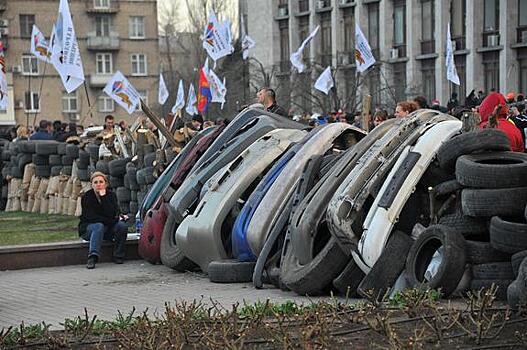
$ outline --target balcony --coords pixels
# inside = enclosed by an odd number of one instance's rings
[[[520,26],[522,27],[517,27],[517,43],[520,44],[527,44],[527,26]]]
[[[338,0],[338,4],[339,8],[345,8],[355,6],[355,1],[353,0]]]
[[[110,36],[97,36],[95,32],[89,32],[87,35],[87,46],[88,50],[92,50],[96,51],[103,50],[107,51],[112,50],[119,50],[120,46],[120,41],[118,33],[114,32],[110,32]]]
[[[278,6],[277,17],[277,19],[283,19],[288,18],[289,14],[288,4],[282,4]]]
[[[315,3],[316,12],[323,12],[330,11],[331,9],[331,1],[327,0],[316,0]]]
[[[86,8],[87,13],[102,14],[113,14],[119,12],[119,2],[116,0],[109,0],[104,5],[105,1],[97,0],[85,0]]]
[[[500,44],[500,38],[499,31],[487,31],[482,34],[482,46],[485,48],[491,48],[498,47]]]
[[[90,87],[95,88],[105,87],[107,83],[108,83],[113,76],[113,74],[93,74],[95,75],[90,75],[88,80]]]
[[[309,1],[307,0],[299,0],[298,3],[298,12],[301,13],[309,12]]]
[[[337,64],[344,67],[348,66],[355,65],[355,61],[354,52],[348,52],[344,51],[342,52],[338,52],[337,57]]]
[[[454,51],[458,51],[465,50],[466,48],[466,40],[464,36],[460,36],[456,37],[452,37],[452,43],[453,49]]]
[[[435,41],[433,40],[424,40],[420,42],[421,50],[421,55],[424,55],[431,54],[435,53]]]

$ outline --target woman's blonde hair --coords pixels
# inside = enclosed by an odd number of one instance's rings
[[[28,131],[27,127],[23,126],[19,126],[17,129],[16,133],[18,138],[23,137],[28,137],[29,132]]]
[[[92,182],[94,178],[99,177],[103,177],[106,183],[108,183],[108,179],[106,175],[103,173],[99,171],[95,171],[90,177],[90,182]]]

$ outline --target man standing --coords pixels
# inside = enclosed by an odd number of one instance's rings
[[[114,132],[115,120],[113,116],[111,115],[106,115],[105,118],[105,123],[104,128],[102,132],[104,135],[112,133],[111,134],[115,133]]]
[[[287,113],[283,107],[279,106],[276,102],[276,94],[274,90],[270,88],[261,88],[257,94],[257,98],[258,102],[264,105],[265,109],[269,112],[280,115],[287,118]]]
[[[53,129],[52,125],[49,121],[43,120],[42,119],[39,123],[39,130],[30,137],[30,140],[53,140]]]

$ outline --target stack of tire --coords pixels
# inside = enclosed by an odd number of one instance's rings
[[[7,180],[8,173],[8,169],[7,165],[10,159],[10,153],[8,148],[9,146],[9,141],[1,139],[0,142],[0,211],[5,210],[7,202],[8,191]]]
[[[444,294],[448,295],[454,291],[463,277],[466,263],[471,269],[471,280],[469,288],[473,290],[489,289],[493,285],[497,286],[497,299],[507,300],[507,289],[515,279],[512,261],[518,267],[521,258],[513,255],[527,249],[527,226],[524,212],[527,204],[527,154],[510,152],[510,144],[506,135],[498,129],[485,129],[462,134],[453,138],[443,145],[438,154],[438,161],[442,169],[448,172],[454,171],[455,179],[442,184],[450,189],[451,194],[457,201],[451,211],[439,218],[439,225],[430,226],[416,240],[409,252],[406,267],[407,276],[411,283],[419,280],[415,273],[424,273],[423,259],[429,259],[439,246],[443,247],[442,268],[426,283],[432,288],[441,288]]]

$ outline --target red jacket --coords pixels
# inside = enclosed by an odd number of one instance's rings
[[[498,117],[498,124],[497,128],[503,131],[508,137],[510,141],[512,151],[519,152],[524,152],[524,142],[520,131],[514,124],[506,119],[507,118],[508,108],[504,97],[500,94],[496,92],[493,92],[486,97],[482,102],[479,108],[479,111],[481,118],[480,128],[486,128],[490,115],[493,113],[496,106],[502,105],[502,108]]]

